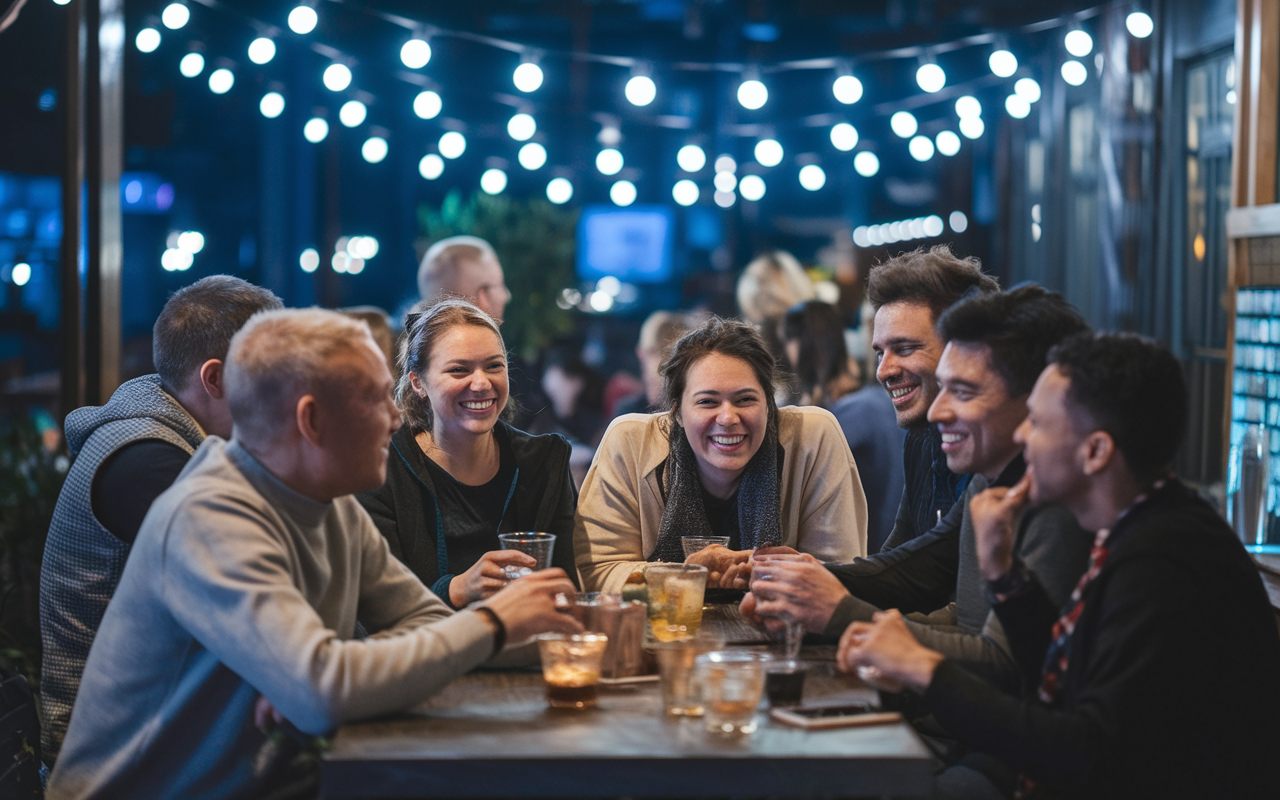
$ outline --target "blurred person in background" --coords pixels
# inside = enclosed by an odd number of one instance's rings
[[[829,304],[814,300],[794,307],[785,314],[781,327],[781,334],[787,359],[798,386],[801,404],[820,406],[832,412],[843,431],[857,465],[868,506],[868,552],[878,552],[891,531],[904,487],[902,456],[905,431],[897,426],[892,402],[882,386],[874,384],[859,388],[859,381],[852,373],[845,343],[844,328],[838,311]]]
[[[779,336],[778,325],[787,310],[800,303],[815,299],[816,295],[814,285],[797,259],[789,253],[781,250],[760,255],[750,262],[739,277],[736,289],[736,298],[742,317],[756,325],[770,351],[780,364],[786,362]],[[777,400],[780,405],[794,403],[795,398],[786,386],[780,388]]]
[[[614,417],[629,413],[648,413],[659,410],[662,391],[661,365],[671,345],[695,326],[692,314],[660,310],[650,314],[643,323],[635,351],[640,367],[643,390],[618,402],[614,410]]]
[[[729,536],[729,547],[713,546],[689,557],[690,562],[708,566],[710,587],[746,588],[752,550],[782,544],[824,561],[850,560],[865,554],[866,504],[856,465],[835,419],[823,408],[778,408],[773,397],[778,377],[777,362],[752,324],[712,318],[677,341],[662,366],[664,413],[618,417],[610,426],[583,486],[575,526],[577,562],[585,590],[617,592],[636,568],[648,561],[685,562],[682,536]]]
[[[450,298],[408,316],[401,351],[396,401],[404,422],[392,438],[386,479],[381,487],[358,496],[395,555],[453,609],[490,597],[507,583],[507,568],[533,567],[536,562],[524,553],[501,548],[498,533],[534,531],[556,534],[552,564],[575,576],[572,533],[577,494],[569,469],[571,446],[562,436],[527,434],[506,423],[508,384],[505,346],[495,320],[470,302]]]

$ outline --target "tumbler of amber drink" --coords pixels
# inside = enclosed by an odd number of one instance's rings
[[[701,623],[704,594],[708,573],[707,567],[685,564],[653,564],[645,570],[645,577],[648,588],[648,614],[651,630],[655,639],[661,642],[669,642],[689,637],[697,633]]]
[[[764,667],[770,658],[768,654],[745,651],[722,650],[703,654],[696,658],[695,679],[701,687],[704,710],[704,724],[708,732],[724,736],[749,734],[756,729],[755,713],[762,696],[765,679]]]
[[[694,679],[695,660],[698,655],[721,649],[724,645],[723,639],[703,632],[694,637],[658,644],[655,648],[660,674],[663,709],[666,714],[676,716],[703,716],[704,710],[700,687]]]
[[[551,633],[537,637],[546,687],[548,703],[553,707],[582,709],[596,706],[603,657],[608,643],[608,637],[601,634],[587,633],[570,635]]]

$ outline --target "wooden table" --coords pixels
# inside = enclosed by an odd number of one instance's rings
[[[657,682],[602,688],[598,708],[582,711],[549,709],[540,672],[527,671],[480,672],[465,676],[409,715],[342,726],[322,764],[322,791],[325,798],[378,797],[679,797],[928,795],[932,787],[930,754],[906,723],[814,732],[783,726],[759,711],[759,729],[748,737],[726,740],[705,734],[701,720],[663,716]],[[864,684],[834,671],[833,648],[806,648],[804,656],[811,666],[805,688],[806,703],[867,699],[873,691]]]

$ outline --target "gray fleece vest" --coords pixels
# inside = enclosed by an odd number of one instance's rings
[[[161,386],[158,374],[134,379],[120,386],[104,406],[79,408],[67,416],[65,427],[67,443],[74,459],[55,508],[44,552],[40,586],[40,613],[43,648],[41,690],[43,757],[50,762],[57,755],[66,732],[87,656],[108,604],[120,580],[131,547],[103,528],[91,510],[91,488],[98,469],[109,457],[124,446],[142,440],[161,440],[193,454],[204,438],[198,424]]]

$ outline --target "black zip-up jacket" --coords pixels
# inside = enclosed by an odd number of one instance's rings
[[[1108,559],[1085,593],[1085,606],[1077,622],[1057,703],[1053,707],[1005,694],[948,659],[938,666],[923,700],[945,728],[970,746],[1002,759],[1009,767],[1037,781],[1045,796],[1080,798],[1280,798],[1280,775],[1274,767],[1280,748],[1280,641],[1275,618],[1256,568],[1236,537],[1214,510],[1180,482],[1171,480],[1118,522],[1110,536]],[[1026,681],[1038,685],[1053,624],[1063,610],[1051,604],[1033,575],[1027,590],[994,606]]]
[[[440,522],[448,526],[449,508],[438,508],[436,491],[426,465],[426,457],[408,426],[404,426],[392,437],[385,484],[380,488],[357,496],[389,544],[392,554],[408,566],[431,590],[449,604],[448,583],[454,576],[440,574],[437,546]],[[574,559],[573,532],[577,493],[569,468],[571,444],[559,434],[531,435],[500,421],[494,430],[509,443],[518,473],[508,513],[503,519],[500,532],[538,531],[556,534],[551,565],[564,569],[575,585],[579,584]]]

